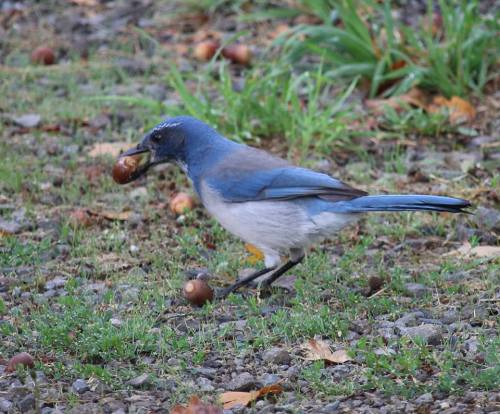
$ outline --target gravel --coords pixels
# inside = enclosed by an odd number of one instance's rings
[[[433,402],[434,400],[434,399],[431,393],[426,393],[420,396],[415,400],[415,404],[420,405],[429,404]]]
[[[75,393],[80,394],[82,394],[90,390],[90,388],[86,381],[83,379],[78,379],[73,382],[72,387]]]
[[[321,407],[320,413],[325,414],[333,414],[338,412],[338,408],[340,404],[340,400],[339,402],[338,400],[331,403],[329,403],[322,408]]]
[[[236,391],[249,391],[258,388],[260,384],[253,375],[248,372],[242,372],[234,377],[227,385],[227,390]]]
[[[259,379],[260,383],[264,386],[267,386],[275,384],[279,382],[281,378],[277,375],[276,374],[266,373]]]
[[[273,347],[265,351],[262,357],[263,361],[267,363],[277,364],[278,365],[285,364],[289,364],[292,359],[288,351],[285,349],[277,347]]]
[[[442,329],[440,326],[432,324],[424,324],[417,326],[413,327],[401,328],[402,335],[407,336],[412,339],[416,339],[418,337],[424,340],[427,344],[432,345],[437,345],[441,343],[443,339],[443,334]]]
[[[24,413],[34,408],[35,406],[35,399],[34,395],[30,393],[18,401],[16,405],[19,410]]]
[[[13,406],[13,405],[12,401],[2,397],[0,397],[0,412],[5,413],[9,412],[9,411]]]
[[[127,381],[127,384],[135,388],[139,388],[143,386],[148,383],[150,379],[148,373],[144,373],[140,375]]]
[[[421,298],[422,297],[430,291],[431,290],[427,287],[421,284],[415,283],[406,283],[404,286],[405,293],[409,296],[417,298]]]

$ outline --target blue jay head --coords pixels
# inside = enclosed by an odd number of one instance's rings
[[[198,119],[187,116],[180,116],[168,119],[147,132],[140,143],[135,147],[123,153],[120,157],[142,154],[148,154],[147,161],[141,160],[140,167],[129,176],[129,182],[139,178],[152,166],[168,162],[175,162],[183,167],[189,167],[194,169],[202,163],[209,163],[213,161],[221,154],[237,145],[221,136],[211,127]]]
[[[190,117],[182,116],[181,117],[171,118],[159,124],[145,134],[140,143],[135,147],[121,154],[122,157],[148,153],[148,160],[144,163],[142,163],[140,169],[134,173],[133,179],[137,179],[142,175],[151,167],[158,164],[170,162],[185,162],[186,141],[191,137],[198,135],[201,126],[206,126],[202,122]]]
[[[122,156],[129,156],[148,152],[150,156],[149,164],[153,165],[176,160],[183,156],[184,149],[185,133],[183,130],[181,122],[174,122],[175,118],[161,123],[146,133],[142,140],[136,147],[129,150],[122,154]]]

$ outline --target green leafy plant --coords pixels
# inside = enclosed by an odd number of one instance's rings
[[[386,129],[404,134],[413,133],[418,135],[433,136],[438,136],[444,133],[456,130],[454,126],[449,123],[447,115],[443,113],[427,113],[421,108],[413,108],[406,106],[405,111],[399,112],[388,105],[385,109],[381,125]]]
[[[154,126],[166,113],[170,116],[188,114],[208,123],[233,139],[241,142],[279,137],[285,138],[291,148],[296,149],[302,156],[312,149],[323,151],[331,151],[332,145],[347,145],[355,132],[347,127],[357,117],[347,102],[357,84],[356,78],[346,86],[340,86],[325,75],[321,64],[314,72],[306,71],[298,75],[294,75],[290,66],[273,63],[254,68],[244,73],[243,78],[235,79],[226,64],[222,64],[214,77],[210,66],[199,74],[182,74],[174,65],[170,69],[167,81],[181,99],[179,105],[168,106],[161,102],[146,98],[130,96],[102,96],[91,98],[96,101],[108,101],[143,107],[149,111],[150,115],[146,128]]]
[[[285,137],[291,146],[304,153],[311,148],[326,150],[333,143],[349,138],[348,124],[354,117],[346,102],[356,84],[356,79],[345,88],[335,91],[332,84],[324,74],[321,66],[314,72],[305,72],[298,76],[292,76],[290,67],[269,65],[260,67],[248,72],[237,86],[226,66],[221,66],[217,79],[209,80],[205,74],[199,78],[194,92],[188,88],[187,81],[176,68],[171,68],[169,81],[183,101],[179,113],[188,113],[213,125],[233,138],[242,141],[256,138]]]
[[[361,76],[370,82],[369,96],[399,94],[418,84],[430,89],[437,90],[447,96],[456,95],[466,95],[469,91],[480,92],[488,80],[496,58],[498,24],[490,22],[478,14],[478,1],[457,3],[450,0],[439,0],[443,24],[433,32],[429,27],[433,17],[433,2],[429,0],[427,16],[422,17],[420,29],[408,28],[393,18],[389,1],[381,5],[371,1],[339,0],[334,2],[331,21],[318,25],[298,25],[277,41],[282,45],[290,62],[299,62],[306,55],[318,55],[330,66],[329,77],[351,78]]]
[[[335,0],[324,0],[320,1],[316,0],[298,0],[286,3],[286,5],[269,5],[269,2],[261,0],[256,3],[261,3],[266,6],[240,16],[240,20],[247,21],[257,21],[269,19],[284,18],[292,18],[297,17],[303,14],[316,17],[326,23],[330,20],[330,14],[335,4]]]

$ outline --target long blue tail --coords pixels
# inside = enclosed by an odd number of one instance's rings
[[[430,211],[460,213],[463,212],[468,213],[465,209],[471,206],[470,202],[466,200],[444,196],[422,195],[374,195],[372,196],[364,196],[336,203],[340,209],[334,209],[340,212],[353,213],[357,213],[375,211]]]

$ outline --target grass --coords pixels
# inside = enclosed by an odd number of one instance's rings
[[[327,74],[333,78],[351,78],[361,76],[369,81],[369,95],[396,95],[404,92],[416,85],[439,92],[448,97],[455,95],[466,96],[471,92],[479,94],[494,74],[499,44],[495,41],[498,25],[493,19],[481,16],[478,12],[479,1],[468,2],[438,1],[441,18],[433,14],[434,2],[428,1],[428,13],[421,21],[418,28],[408,27],[393,19],[389,1],[382,4],[369,1],[341,0],[333,2],[331,9],[332,20],[319,25],[299,25],[283,36],[279,43],[287,50],[289,60],[298,63],[305,54],[319,55],[331,69]],[[442,19],[442,23],[436,24],[437,19]]]
[[[344,255],[333,272],[327,254],[313,253],[298,269],[297,293],[268,316],[262,316],[262,308],[276,306],[283,299],[278,292],[266,299],[233,295],[228,304],[237,312],[235,317],[247,319],[247,326],[242,334],[229,325],[223,330],[215,330],[219,305],[214,304],[200,310],[184,309],[188,318],[203,322],[196,328],[188,328],[186,337],[168,320],[160,323],[163,314],[170,311],[165,301],[175,300],[183,276],[175,271],[184,267],[182,256],[172,255],[168,268],[174,270],[167,281],[161,276],[167,269],[158,262],[146,279],[114,273],[109,280],[114,286],[101,296],[83,292],[87,282],[84,276],[69,279],[65,287],[67,294],[54,301],[45,301],[33,308],[9,309],[2,312],[21,321],[15,325],[2,324],[2,332],[37,355],[51,355],[56,361],[63,357],[76,361],[71,367],[56,362],[42,367],[51,376],[97,378],[113,387],[121,388],[124,381],[142,372],[149,372],[151,367],[137,363],[144,357],[153,357],[155,362],[154,370],[165,368],[176,378],[181,378],[186,367],[200,365],[211,355],[264,349],[275,344],[296,344],[318,335],[342,342],[352,322],[366,314],[371,322],[381,315],[390,315],[396,319],[406,308],[390,298],[398,292],[398,277],[407,280],[404,272],[390,271],[392,281],[386,296],[369,299],[349,292],[349,286],[360,282],[352,276],[365,269],[367,249],[375,242],[370,237],[352,245],[351,254]],[[465,385],[480,389],[493,389],[498,385],[495,371],[495,342],[487,338],[484,345],[488,369],[479,369],[475,364],[457,360],[453,353],[411,342],[403,338],[387,345],[377,340],[360,340],[352,352],[361,359],[367,383],[358,383],[354,377],[349,376],[339,383],[330,383],[323,362],[303,366],[301,375],[318,398],[350,394],[363,389],[379,389],[390,395],[397,394],[409,397],[437,388],[453,393],[461,390]],[[440,374],[435,381],[425,384],[411,380],[423,364],[438,367]],[[106,242],[91,229],[81,243],[95,243],[97,251],[107,250]],[[373,351],[384,346],[395,347],[399,352],[392,356],[378,356]],[[32,264],[31,252],[22,251],[15,264]],[[238,243],[224,236],[218,241],[232,250],[239,250]],[[224,255],[216,255],[208,262],[214,269],[226,261]],[[139,288],[138,295],[122,296],[132,285]],[[428,306],[434,298],[430,296],[418,300],[418,306]],[[153,234],[148,244],[158,246],[162,236]],[[108,228],[109,236],[121,234],[123,227]],[[96,254],[91,251],[73,250],[83,258]],[[179,368],[167,368],[170,358],[178,359]],[[114,327],[110,319],[118,316],[122,321],[122,327]],[[333,287],[334,291],[331,300],[321,294]],[[31,291],[35,298],[42,295],[26,286],[26,291]],[[440,281],[444,274],[436,273],[433,277]],[[186,395],[197,390],[187,387]],[[370,225],[367,230],[370,234],[375,229]],[[122,251],[118,246],[111,250]],[[231,337],[240,339],[227,341]]]
[[[356,79],[343,88],[329,82],[325,76],[321,67],[314,71],[295,76],[291,67],[281,65],[278,61],[270,64],[263,64],[245,72],[241,78],[236,78],[230,73],[229,66],[223,64],[215,76],[211,65],[199,74],[183,74],[174,66],[170,67],[167,81],[181,99],[180,106],[167,106],[153,100],[128,96],[102,97],[98,100],[120,102],[151,109],[158,117],[148,123],[152,126],[160,120],[162,114],[167,112],[171,115],[188,114],[206,122],[233,139],[241,142],[258,143],[262,140],[277,138],[286,140],[288,146],[303,156],[311,151],[328,152],[332,147],[349,145],[354,132],[347,126],[357,118],[347,101],[350,97],[357,83]],[[230,105],[232,111],[226,111]]]
[[[457,127],[449,124],[447,115],[443,113],[426,113],[423,109],[419,108],[412,109],[410,106],[406,107],[405,110],[399,112],[389,106],[384,109],[384,114],[381,123],[382,128],[405,135],[413,134],[419,136],[439,137],[446,133],[457,132]]]
[[[233,80],[226,66],[222,66],[216,81],[210,83],[204,75],[198,80],[197,89],[199,98],[189,92],[185,82],[178,71],[172,70],[171,84],[181,97],[184,105],[183,111],[211,123],[237,140],[250,140],[255,136],[262,138],[278,137],[285,138],[291,148],[296,148],[304,154],[311,150],[326,150],[339,141],[348,142],[350,134],[345,125],[354,119],[346,102],[355,87],[356,81],[343,90],[337,90],[335,101],[330,100],[333,92],[320,67],[314,72],[306,72],[299,76],[291,75],[292,67],[280,67],[274,63],[267,66],[257,68],[246,74],[243,79]],[[241,87],[235,88],[234,81],[242,83]],[[225,109],[229,106],[233,109],[229,112]],[[209,97],[214,95],[218,97],[214,100]]]
[[[458,230],[468,219],[443,215],[410,214],[371,216],[314,249],[292,273],[297,277],[294,294],[277,289],[270,295],[232,295],[226,302],[215,302],[200,309],[189,307],[180,296],[186,269],[207,268],[216,287],[229,284],[243,267],[257,266],[249,261],[241,244],[198,208],[179,219],[168,212],[166,205],[172,191],[190,191],[188,182],[174,167],[168,167],[131,186],[114,186],[108,173],[113,160],[87,158],[86,148],[100,141],[134,141],[162,116],[188,113],[205,120],[234,139],[266,147],[270,142],[287,147],[292,157],[298,153],[305,163],[334,154],[336,175],[346,176],[342,158],[354,162],[361,156],[352,147],[361,144],[365,162],[360,170],[349,172],[351,182],[378,190],[413,192],[414,184],[374,181],[387,175],[405,178],[408,171],[406,147],[395,142],[356,142],[361,134],[354,123],[363,124],[365,116],[355,96],[361,82],[355,77],[345,84],[330,80],[329,59],[301,73],[284,61],[260,62],[242,72],[214,61],[192,74],[164,67],[133,78],[91,55],[84,70],[78,62],[49,69],[28,67],[2,73],[0,92],[10,113],[39,112],[44,124],[56,123],[64,127],[56,133],[33,129],[22,134],[6,120],[0,127],[0,218],[11,219],[9,204],[26,207],[34,228],[12,236],[0,235],[0,267],[3,276],[14,280],[0,296],[0,354],[6,358],[22,350],[32,353],[53,387],[61,390],[60,400],[75,406],[81,402],[78,395],[66,391],[76,377],[107,384],[114,394],[134,391],[127,381],[143,373],[150,375],[150,385],[143,385],[142,393],[160,390],[171,404],[184,403],[190,394],[200,394],[214,401],[220,391],[200,391],[194,369],[214,365],[222,375],[233,373],[235,359],[243,359],[245,368],[257,376],[268,371],[284,377],[282,368],[262,365],[260,351],[278,345],[290,351],[302,385],[287,381],[299,404],[352,396],[368,390],[408,398],[427,392],[461,395],[468,390],[492,391],[498,389],[498,336],[488,323],[498,323],[498,315],[488,314],[471,329],[444,335],[444,344],[433,347],[402,337],[387,341],[371,331],[381,321],[393,321],[417,308],[436,315],[445,310],[479,305],[481,299],[494,297],[498,281],[498,263],[441,255],[458,246]],[[452,131],[442,118],[410,109],[405,113],[388,112],[371,137],[390,131],[397,137],[409,134],[436,138]],[[315,336],[330,340],[337,347],[348,347],[357,362],[338,368],[301,359],[299,346]],[[80,227],[69,221],[69,212],[81,207],[96,210],[133,211],[140,219]],[[117,85],[166,84],[169,96],[178,99],[175,105],[148,99],[132,92],[110,99]],[[479,336],[482,362],[456,352],[472,334]],[[461,181],[443,183],[451,194],[465,194],[478,185],[476,177],[467,177]],[[83,123],[105,113],[121,113],[122,121],[115,118],[101,130],[93,131]],[[432,290],[421,298],[404,297],[404,285],[409,282],[422,283]],[[384,292],[368,297],[363,292],[371,275],[385,278]],[[67,278],[64,290],[51,297],[45,290],[46,282],[59,274]],[[438,248],[417,248],[407,242],[435,237]],[[64,178],[61,186],[53,185],[53,174],[47,165],[62,168]],[[103,173],[91,182],[84,173],[86,167],[102,168]],[[499,175],[484,168],[484,181],[494,187]],[[451,283],[449,276],[463,270],[473,278]],[[142,186],[147,194],[140,201],[132,199],[129,193]],[[355,342],[349,339],[359,322],[367,324]],[[46,150],[52,141],[61,146],[62,152],[51,156]],[[393,348],[396,354],[380,355],[379,349]],[[63,152],[68,145],[77,145],[79,152]],[[482,192],[475,201],[490,203]],[[484,242],[477,236],[472,236],[473,245]],[[241,319],[247,322],[243,328],[236,326]],[[62,245],[67,248],[67,255],[60,254]],[[434,374],[423,377],[431,366]],[[81,92],[81,82],[90,87]],[[131,244],[140,248],[131,254]],[[219,2],[208,2],[217,10]]]

